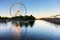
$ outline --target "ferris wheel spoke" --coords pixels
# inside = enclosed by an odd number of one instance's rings
[[[26,15],[27,14],[27,9],[26,6],[22,3],[21,2],[16,2],[11,5],[11,7],[10,7],[10,15],[12,17],[14,15],[15,16],[19,15],[20,16],[21,12],[20,12],[21,10],[18,9],[15,14],[12,13],[12,8],[17,5],[20,4],[19,6],[22,5],[24,7],[25,11],[24,11],[24,15]],[[23,9],[23,8],[22,9]],[[13,15],[12,14],[13,14]]]

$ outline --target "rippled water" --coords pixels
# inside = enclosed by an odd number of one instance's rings
[[[60,40],[60,25],[56,25],[45,21],[40,20],[36,20],[34,23],[34,21],[30,22],[24,22],[26,23],[16,21],[14,22],[0,23],[0,40]]]

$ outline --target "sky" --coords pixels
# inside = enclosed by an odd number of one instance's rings
[[[0,16],[10,16],[10,11],[9,13],[11,5],[16,2],[20,2],[24,4],[26,6],[27,10],[27,15],[32,15],[36,17],[36,18],[47,17],[51,16],[52,15],[60,14],[60,0],[0,0]]]

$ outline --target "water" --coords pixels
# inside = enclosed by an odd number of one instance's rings
[[[0,40],[60,40],[60,25],[58,25],[44,21],[40,20],[36,20],[35,22],[33,21],[28,23],[28,22],[23,23],[21,22],[15,21],[17,22],[10,22],[4,23],[0,23]]]

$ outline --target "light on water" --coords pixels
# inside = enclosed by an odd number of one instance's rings
[[[33,21],[28,23],[23,23],[18,21],[14,22],[16,21],[13,22],[1,23],[0,24],[0,40],[60,40],[60,25],[56,25],[45,21],[39,20],[34,21],[36,22]]]

